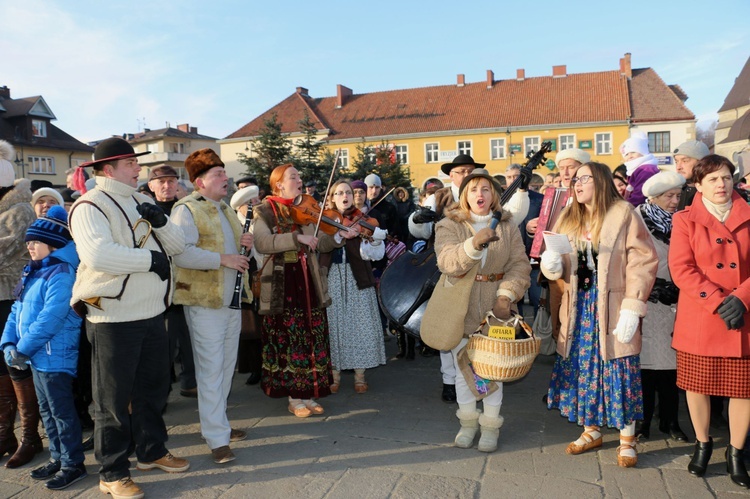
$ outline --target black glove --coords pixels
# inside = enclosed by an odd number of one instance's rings
[[[678,302],[679,290],[672,282],[657,277],[649,297],[649,301],[656,303],[661,303],[665,305],[672,305]]]
[[[162,281],[164,281],[168,279],[170,275],[170,262],[165,254],[157,251],[151,250],[151,265],[148,272],[155,272],[159,276]]]
[[[140,203],[136,208],[139,214],[150,223],[153,228],[159,228],[167,224],[168,219],[163,210],[157,205],[150,203]]]
[[[528,187],[532,178],[532,174],[529,170],[525,168],[521,168],[520,172],[521,178],[520,190],[528,191]]]
[[[726,325],[729,330],[738,329],[742,328],[744,325],[744,315],[747,311],[740,299],[733,295],[729,295],[723,300],[722,304],[718,307],[717,312]]]
[[[437,213],[430,209],[425,207],[418,207],[414,214],[413,219],[412,219],[414,223],[421,224],[427,223],[435,221],[437,217]]]

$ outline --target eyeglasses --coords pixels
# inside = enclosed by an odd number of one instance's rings
[[[334,196],[344,196],[353,194],[351,192],[351,191],[338,191],[333,193]]]
[[[571,184],[575,184],[579,182],[582,184],[586,184],[593,178],[592,175],[584,175],[580,177],[573,177],[571,180]]]
[[[466,175],[470,174],[473,170],[473,167],[472,169],[466,168],[462,169],[453,169],[449,172],[454,173],[460,175]]]

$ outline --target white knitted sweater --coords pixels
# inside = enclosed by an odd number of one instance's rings
[[[143,224],[137,228],[135,237],[131,228],[140,217],[136,209],[137,203],[154,202],[149,197],[135,192],[135,188],[110,178],[97,176],[97,187],[80,197],[71,210],[70,227],[81,262],[74,287],[71,305],[85,298],[101,297],[102,311],[87,304],[88,320],[94,323],[110,323],[136,321],[154,317],[166,310],[166,303],[171,303],[173,277],[163,282],[155,272],[149,272],[152,260],[150,250],[161,251],[157,238],[168,255],[180,254],[186,245],[182,229],[170,222],[155,230],[142,249],[136,247],[135,243],[146,231]],[[118,204],[127,216],[127,220],[120,209]]]

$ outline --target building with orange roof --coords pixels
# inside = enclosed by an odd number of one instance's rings
[[[503,173],[510,163],[523,163],[529,151],[536,150],[543,141],[552,141],[554,152],[547,156],[552,160],[539,173],[554,171],[555,152],[573,146],[590,151],[592,159],[615,167],[622,162],[617,148],[635,130],[645,131],[653,141],[653,152],[665,163],[670,163],[672,146],[695,137],[695,115],[683,104],[687,97],[678,85],[666,85],[652,68],[631,69],[631,55],[625,54],[616,70],[576,74],[568,73],[566,66],[554,66],[549,76],[527,77],[524,69],[517,69],[515,78],[496,80],[493,71],[488,70],[484,81],[467,83],[464,75],[458,74],[456,84],[358,94],[343,85],[338,85],[335,96],[318,98],[310,96],[307,89],[300,87],[291,95],[220,141],[222,158],[231,176],[244,171],[245,166],[237,160],[238,154],[253,155],[248,145],[257,135],[265,121],[274,114],[292,140],[299,134],[297,124],[307,112],[318,130],[318,137],[331,151],[340,150],[341,167],[348,167],[360,145],[393,144],[400,161],[410,167],[413,185],[421,187],[431,180],[444,177],[438,166],[461,153],[471,154],[476,161],[485,163],[492,174]]]

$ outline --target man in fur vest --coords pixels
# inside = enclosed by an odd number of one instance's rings
[[[226,413],[227,400],[236,363],[241,323],[241,310],[229,308],[233,296],[238,271],[244,273],[249,269],[248,257],[240,255],[240,246],[252,247],[253,237],[250,233],[242,234],[242,227],[235,213],[222,199],[227,195],[228,181],[223,162],[213,150],[207,148],[191,153],[185,161],[185,167],[196,190],[182,199],[173,207],[171,218],[185,232],[186,250],[175,258],[176,274],[175,304],[183,304],[194,351],[201,431],[217,465],[235,460],[229,444],[247,438],[244,431],[231,428]]]
[[[183,472],[189,468],[189,461],[173,456],[165,446],[168,436],[162,415],[170,383],[167,334],[165,329],[164,312],[170,303],[172,283],[169,256],[180,253],[185,246],[183,233],[148,196],[136,192],[140,166],[136,158],[148,152],[135,153],[131,145],[121,138],[113,137],[103,141],[95,148],[93,161],[79,166],[93,166],[96,186],[78,199],[71,209],[69,223],[80,259],[71,304],[78,313],[86,316],[86,332],[92,347],[93,396],[95,404],[95,454],[101,465],[99,490],[115,497],[142,496],[143,492],[130,478],[129,461],[131,438],[135,440],[137,468],[143,470],[158,468],[168,472]],[[146,224],[137,223],[140,219],[148,220],[152,229],[149,236]]]

